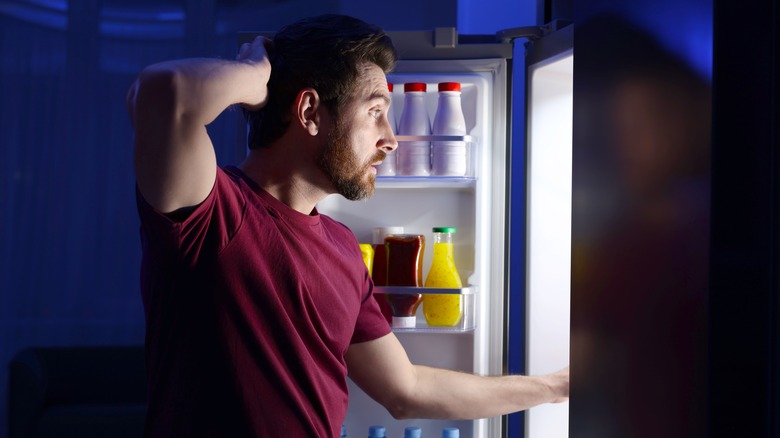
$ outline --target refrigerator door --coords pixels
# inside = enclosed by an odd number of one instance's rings
[[[508,81],[512,50],[511,43],[496,41],[495,37],[458,36],[454,29],[438,29],[432,32],[396,32],[390,33],[402,58],[387,80],[394,85],[392,107],[396,120],[400,120],[403,108],[403,83],[422,82],[427,84],[426,104],[429,118],[434,120],[438,99],[437,85],[441,82],[461,82],[463,111],[466,120],[469,163],[466,176],[382,176],[377,178],[375,194],[367,201],[351,202],[340,196],[330,196],[318,205],[319,211],[345,223],[362,243],[371,243],[374,227],[403,226],[405,233],[424,235],[427,243],[423,259],[423,277],[427,275],[433,254],[432,227],[452,226],[457,229],[454,239],[455,262],[463,282],[464,317],[462,323],[452,328],[431,327],[426,324],[420,305],[417,312],[415,328],[393,329],[414,363],[480,374],[501,374],[505,372],[504,344],[506,251],[508,134],[507,111]],[[477,437],[501,436],[503,431],[501,417],[474,421],[396,420],[350,381],[350,405],[345,424],[350,436],[364,436],[372,424],[386,426],[388,436],[402,436],[405,426],[421,426],[424,436],[439,436],[445,427],[459,427],[462,436]],[[399,141],[420,139],[400,136]]]
[[[711,192],[714,173],[710,171],[712,147],[713,108],[711,82],[690,62],[706,55],[712,20],[705,10],[688,9],[693,3],[665,1],[639,7],[639,2],[620,2],[620,14],[602,12],[591,17],[577,17],[575,84],[572,235],[572,362],[570,428],[572,436],[639,437],[683,437],[706,436],[710,402],[707,369],[711,363],[708,316],[713,289],[710,282],[717,271],[710,272],[712,230]],[[692,40],[697,44],[690,61],[680,55]],[[730,181],[748,184],[739,174],[725,169]],[[730,120],[719,125],[738,126],[741,119]],[[740,154],[750,153],[741,147],[749,139],[739,138]],[[763,436],[741,430],[734,436]],[[743,94],[748,87],[741,83],[737,88]],[[729,51],[740,45],[729,40]],[[738,297],[747,296],[740,286]]]
[[[525,214],[513,214],[513,218],[524,218],[525,224],[512,222],[511,229],[515,232],[525,229],[525,278],[511,278],[511,284],[524,286],[524,290],[512,292],[524,293],[524,301],[513,295],[513,303],[520,303],[520,309],[512,307],[510,321],[524,321],[525,362],[524,372],[530,375],[547,374],[569,365],[570,322],[572,159],[573,68],[572,25],[527,42],[525,74],[526,79],[525,186]],[[568,436],[568,403],[542,405],[525,411],[525,437],[559,438]],[[522,428],[517,423],[510,422],[511,427]],[[518,348],[510,339],[510,348]],[[519,436],[511,429],[511,436]]]

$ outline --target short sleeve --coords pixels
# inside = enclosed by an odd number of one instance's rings
[[[365,284],[367,292],[363,298],[358,316],[354,333],[350,343],[353,344],[377,339],[390,333],[391,329],[380,309],[379,305],[373,295],[373,283],[366,272],[366,279]]]
[[[151,206],[136,188],[138,210],[142,228],[142,235],[148,244],[165,253],[174,252],[179,253],[179,258],[188,265],[194,265],[202,253],[218,252],[227,245],[241,225],[246,205],[245,197],[239,180],[226,173],[223,169],[218,168],[214,186],[205,200],[190,211],[183,214],[179,212],[173,215],[164,214]]]

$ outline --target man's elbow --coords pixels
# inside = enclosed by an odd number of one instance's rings
[[[403,396],[384,401],[383,405],[390,415],[397,420],[401,420],[417,418],[421,418],[422,414],[417,403],[416,403],[413,398]]]
[[[154,70],[148,69],[143,71],[139,77],[137,82],[134,102],[136,111],[163,111],[171,113],[175,112],[178,103],[178,93],[180,78],[176,71],[170,70]]]
[[[410,410],[403,406],[394,405],[392,406],[387,406],[386,409],[395,420],[403,420],[407,419],[416,418],[412,415]]]

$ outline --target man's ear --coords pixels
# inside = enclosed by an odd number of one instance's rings
[[[304,88],[297,95],[294,108],[295,112],[295,121],[312,136],[316,136],[320,129],[321,118],[319,112],[322,106],[322,103],[316,90],[312,88]]]

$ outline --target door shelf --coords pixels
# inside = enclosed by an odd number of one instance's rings
[[[461,142],[465,143],[466,165],[465,174],[460,176],[418,175],[410,175],[376,176],[376,186],[380,188],[475,188],[477,163],[476,158],[477,141],[470,135],[396,135],[399,148],[410,142],[427,142],[431,147],[431,153],[434,154],[434,142]]]
[[[469,135],[462,135],[464,136],[456,135],[396,135],[395,137],[398,142],[421,141],[462,141],[468,143],[470,143],[474,141],[473,137]]]
[[[462,288],[437,288],[419,287],[397,286],[374,286],[374,293],[389,294],[446,294],[473,295],[476,291],[477,287],[473,285],[469,285]]]
[[[455,176],[378,176],[376,179],[376,187],[380,189],[427,189],[431,188],[444,189],[474,189],[476,186],[476,177],[463,176],[459,177]]]
[[[459,333],[473,331],[475,328],[475,298],[476,286],[470,285],[466,287],[458,289],[436,288],[400,287],[390,286],[382,287],[378,286],[374,288],[374,293],[379,295],[400,294],[423,294],[423,299],[418,306],[416,313],[416,326],[409,328],[393,328],[394,332],[438,333]],[[425,295],[437,294],[456,295],[460,297],[462,310],[462,316],[460,320],[456,325],[451,327],[429,326],[424,316],[423,311]]]

